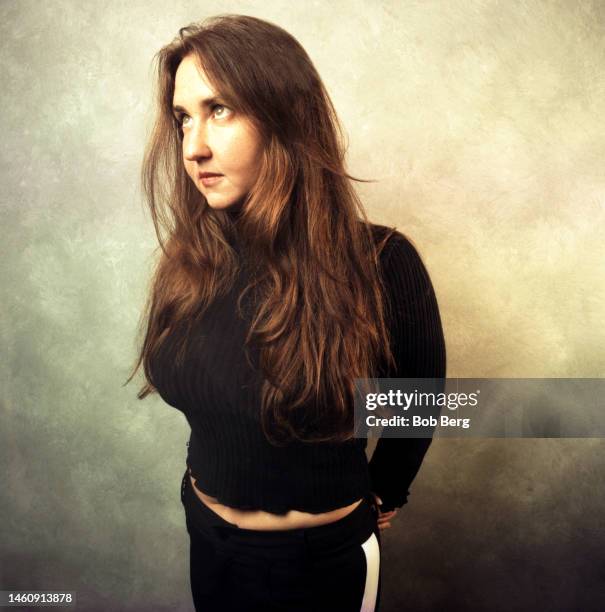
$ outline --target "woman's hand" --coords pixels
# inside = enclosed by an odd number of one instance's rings
[[[382,505],[382,501],[377,495],[372,492],[372,494],[375,500],[378,513],[378,518],[377,523],[380,530],[384,530],[389,528],[393,525],[388,521],[397,515],[397,509],[394,509],[388,512],[383,513],[380,509],[380,505]]]

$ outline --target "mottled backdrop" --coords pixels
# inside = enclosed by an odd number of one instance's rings
[[[246,13],[273,21],[294,34],[307,49],[327,85],[349,135],[349,171],[379,182],[358,186],[373,221],[394,224],[414,240],[431,273],[442,312],[448,348],[449,377],[604,377],[605,113],[605,1],[484,1],[178,2],[107,2],[4,0],[0,3],[2,280],[1,452],[2,462],[0,589],[68,589],[77,591],[80,610],[193,610],[188,590],[188,542],[179,495],[189,429],[183,416],[154,396],[141,402],[134,397],[141,381],[122,387],[137,352],[136,330],[155,253],[155,237],[137,186],[143,143],[150,124],[151,58],[186,23],[220,12]],[[604,609],[603,440],[488,440],[435,441],[405,506],[383,538],[383,611]]]

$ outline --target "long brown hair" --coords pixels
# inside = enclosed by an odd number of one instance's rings
[[[241,256],[232,246],[235,235],[245,244],[246,264],[256,271],[247,290],[254,286],[260,295],[246,342],[259,346],[259,366],[263,374],[261,416],[263,431],[271,444],[282,445],[293,439],[305,442],[342,442],[352,438],[352,399],[355,393],[355,379],[375,376],[378,362],[393,364],[383,299],[384,286],[380,275],[379,252],[395,229],[382,233],[379,240],[350,181],[371,182],[352,177],[345,171],[343,131],[328,93],[306,52],[293,36],[272,23],[245,15],[220,15],[180,29],[177,37],[157,53],[157,116],[145,152],[140,178],[162,252],[155,269],[141,327],[144,337],[138,360],[126,384],[143,363],[146,383],[136,396],[141,399],[156,391],[149,363],[173,326],[200,315],[215,298],[227,292],[235,279]],[[263,149],[260,174],[237,216],[212,208],[184,171],[180,131],[171,110],[176,70],[181,60],[190,54],[197,59],[212,85],[230,107],[250,119],[262,135]]]

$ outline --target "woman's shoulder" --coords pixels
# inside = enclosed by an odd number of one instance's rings
[[[431,295],[434,290],[427,268],[417,246],[409,236],[395,228],[374,224],[373,231],[376,240],[384,243],[379,255],[381,275],[386,285],[396,296],[397,300],[410,300],[414,301],[419,298],[424,298]]]
[[[411,238],[396,228],[379,224],[371,223],[371,229],[374,241],[378,250],[381,263],[385,266],[390,265],[404,265],[417,266],[423,264],[417,248]]]

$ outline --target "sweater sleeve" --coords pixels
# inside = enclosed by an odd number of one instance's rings
[[[446,356],[445,341],[436,296],[427,271],[416,249],[401,233],[397,232],[385,246],[383,269],[387,301],[387,319],[391,332],[391,345],[396,365],[396,371],[389,374],[393,378],[445,378],[446,366]],[[382,500],[381,512],[385,512],[404,505],[409,494],[409,488],[421,465],[433,438],[380,438],[368,466],[373,490]]]

